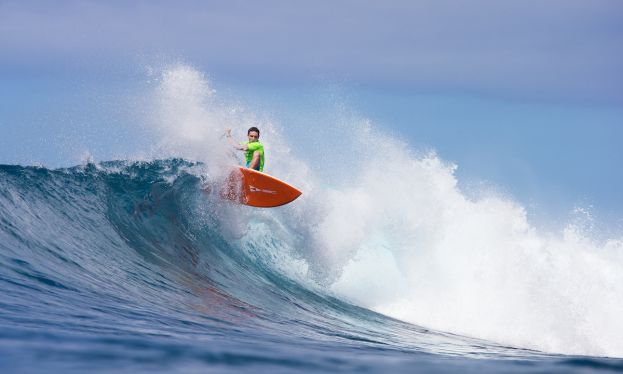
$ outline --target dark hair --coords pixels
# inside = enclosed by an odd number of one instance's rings
[[[258,137],[259,139],[260,131],[257,127],[251,127],[250,129],[249,127],[247,134],[250,134],[250,132],[254,131],[258,133]]]

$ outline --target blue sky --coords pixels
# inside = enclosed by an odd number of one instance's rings
[[[500,2],[493,0],[459,1],[445,0],[377,2],[367,1],[314,1],[293,3],[289,1],[133,1],[5,1],[0,1],[0,53],[3,71],[44,72],[105,70],[158,56],[181,58],[208,69],[212,74],[266,84],[303,82],[320,78],[346,80],[376,87],[388,87],[427,92],[455,92],[535,99],[569,99],[621,103],[623,78],[618,74],[623,58],[621,47],[623,7],[618,0],[565,0]]]
[[[461,181],[486,180],[526,202],[561,214],[577,203],[593,204],[599,213],[621,220],[623,208],[622,186],[623,84],[623,3],[617,0],[484,1],[308,1],[226,1],[0,1],[0,163],[45,163],[53,166],[73,164],[85,150],[105,159],[136,145],[122,124],[134,118],[122,101],[139,91],[145,77],[144,66],[182,60],[211,76],[217,86],[264,106],[284,123],[315,112],[312,102],[320,99],[325,86],[339,86],[343,102],[384,129],[405,138],[414,148],[435,148],[443,158],[458,164]]]

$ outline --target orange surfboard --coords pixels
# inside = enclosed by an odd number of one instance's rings
[[[302,192],[290,185],[280,180],[265,173],[242,167],[237,166],[228,177],[225,187],[222,191],[221,196],[229,200],[235,201],[247,205],[257,207],[277,207],[291,202],[300,196]]]

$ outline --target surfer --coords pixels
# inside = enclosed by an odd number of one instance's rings
[[[231,129],[226,129],[226,136],[229,142],[234,148],[245,152],[246,167],[252,169],[262,172],[264,168],[264,149],[262,144],[259,140],[260,132],[257,127],[249,127],[247,134],[249,140],[238,144],[232,139],[231,133]]]

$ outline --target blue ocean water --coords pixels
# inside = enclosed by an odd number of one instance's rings
[[[623,359],[547,353],[403,322],[359,306],[335,293],[320,278],[313,282],[286,270],[299,266],[305,256],[283,257],[283,246],[300,243],[301,252],[309,249],[308,238],[296,232],[297,224],[282,219],[289,214],[286,207],[258,212],[248,207],[234,205],[202,190],[218,181],[206,174],[202,164],[178,158],[144,162],[116,161],[52,170],[42,167],[0,165],[0,281],[3,285],[0,300],[0,371],[5,372],[361,372],[506,372],[515,373],[623,371]]]

